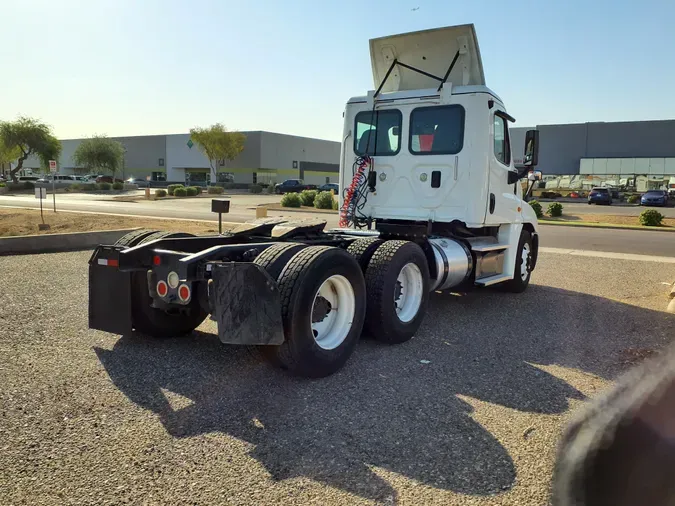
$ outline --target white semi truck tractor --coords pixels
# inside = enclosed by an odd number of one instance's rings
[[[375,89],[347,101],[340,164],[339,228],[326,228],[325,220],[297,220],[281,217],[254,220],[224,234],[195,237],[187,234],[140,230],[121,238],[115,245],[100,245],[90,259],[89,327],[119,334],[136,333],[160,337],[188,334],[209,317],[216,323],[221,342],[255,346],[268,360],[300,376],[321,377],[334,373],[346,363],[363,332],[386,344],[404,343],[416,334],[425,316],[430,292],[470,290],[495,285],[509,293],[526,290],[538,256],[537,216],[527,202],[519,180],[527,177],[531,185],[542,176],[537,170],[538,132],[527,131],[524,147],[510,144],[509,125],[514,121],[498,96],[486,86],[474,25],[463,25],[373,39],[369,42]],[[212,210],[226,213],[230,202],[215,199]],[[523,150],[523,164],[515,168],[513,152]]]

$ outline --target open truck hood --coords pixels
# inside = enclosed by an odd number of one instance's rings
[[[467,24],[435,29],[413,32],[378,38],[370,40],[371,63],[375,88],[379,87],[394,59],[440,78],[443,78],[458,50],[460,55],[446,82],[456,85],[485,85],[484,73],[474,25]],[[438,88],[440,81],[398,65],[392,71],[381,91],[389,92],[420,89]]]

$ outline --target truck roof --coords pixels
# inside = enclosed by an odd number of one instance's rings
[[[371,39],[369,43],[374,85],[377,89],[391,70],[382,88],[381,92],[388,92],[427,89],[438,86],[443,78],[457,86],[478,85],[485,85],[485,78],[474,24],[466,24],[406,33]],[[393,61],[400,64],[392,67]]]
[[[414,98],[439,97],[439,93],[436,86],[432,88],[408,90],[385,93],[381,93],[377,98],[377,103]],[[452,95],[470,94],[477,93],[485,93],[490,95],[503,106],[503,102],[497,94],[485,85],[468,85],[466,86],[452,86]],[[352,97],[348,101],[349,104],[358,103],[366,103],[368,100],[368,95]]]

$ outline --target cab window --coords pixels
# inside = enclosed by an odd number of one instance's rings
[[[402,115],[399,110],[391,109],[378,111],[364,111],[357,114],[355,121],[354,151],[357,155],[382,156],[391,156],[397,154],[400,148],[400,134],[402,119]]]
[[[414,109],[410,116],[410,126],[409,149],[412,154],[419,155],[450,154],[457,154],[462,150],[463,142],[465,115],[464,107],[458,105],[451,105],[447,106],[441,106],[423,107]]]
[[[509,166],[511,159],[510,146],[507,121],[506,119],[499,115],[495,114],[494,119],[494,152],[495,156],[500,163]]]

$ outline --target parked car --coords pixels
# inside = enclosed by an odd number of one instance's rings
[[[657,206],[664,207],[668,205],[668,194],[666,190],[649,190],[642,195],[640,202],[640,206]]]
[[[149,185],[149,181],[143,178],[139,178],[131,177],[127,179],[126,178],[125,183],[138,185],[140,187],[144,187]]]
[[[304,190],[317,190],[317,185],[306,184],[302,179],[290,179],[275,185],[275,193],[280,194],[287,193],[300,192]]]
[[[612,205],[612,195],[609,188],[603,187],[594,187],[590,192],[588,198],[588,203],[589,205],[593,203],[598,204]]]
[[[103,176],[98,176],[96,179],[96,183],[109,183],[118,182],[122,183],[125,182],[121,179],[117,178],[115,178],[113,182],[113,177],[108,175],[101,175]]]
[[[337,195],[339,191],[339,185],[335,183],[326,183],[326,184],[319,186],[318,190],[321,191],[329,191],[333,190]]]

